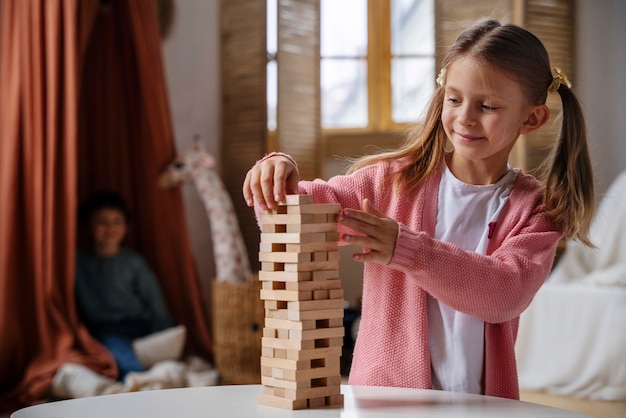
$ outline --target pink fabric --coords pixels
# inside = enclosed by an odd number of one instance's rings
[[[562,234],[547,218],[542,210],[542,186],[536,179],[520,172],[508,201],[500,217],[485,256],[463,251],[454,245],[432,239],[436,221],[438,190],[441,172],[431,177],[422,187],[398,197],[393,195],[392,185],[384,183],[384,174],[394,169],[394,163],[383,163],[360,170],[348,176],[338,176],[327,181],[300,182],[298,192],[312,194],[315,203],[338,202],[345,208],[360,208],[362,199],[368,197],[374,207],[400,223],[395,253],[388,266],[369,263],[365,264],[362,315],[349,382],[358,385],[431,388],[430,356],[428,347],[427,292],[455,309],[485,320],[485,368],[483,376],[483,391],[488,395],[519,399],[519,393],[514,348],[520,314],[529,304],[549,273],[555,255],[556,245]]]

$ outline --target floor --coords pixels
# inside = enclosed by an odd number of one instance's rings
[[[550,395],[542,393],[530,392],[521,392],[521,399],[522,401],[540,404],[568,410],[595,418],[626,418],[626,401],[617,402],[584,400]],[[0,418],[9,418],[11,414],[0,414]]]
[[[626,401],[613,402],[607,401],[595,401],[556,396],[542,393],[532,392],[522,392],[520,397],[522,401],[545,405],[572,411],[578,413],[594,418],[626,418]]]

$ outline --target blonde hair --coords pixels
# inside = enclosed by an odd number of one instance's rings
[[[577,98],[566,85],[561,84],[557,91],[561,97],[563,113],[561,130],[556,142],[540,171],[539,177],[545,183],[544,204],[546,213],[565,235],[591,246],[588,235],[595,208],[595,196],[591,162],[588,151],[584,118]],[[504,72],[516,79],[531,104],[545,104],[549,88],[553,81],[548,54],[540,40],[530,32],[516,25],[504,24],[492,19],[479,22],[459,35],[442,63],[444,69],[460,57],[468,57]],[[448,143],[441,120],[445,90],[439,86],[432,97],[424,121],[409,132],[404,144],[396,150],[363,157],[354,162],[347,171],[351,172],[382,161],[401,160],[401,167],[391,175],[396,193],[405,188],[409,190],[420,185],[442,165]]]

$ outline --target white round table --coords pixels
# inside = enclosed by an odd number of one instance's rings
[[[572,412],[536,404],[493,397],[431,390],[379,387],[354,386],[342,385],[341,390],[344,395],[344,408],[313,409],[292,411],[257,405],[256,398],[263,390],[262,385],[241,385],[175,389],[136,392],[52,402],[24,408],[13,413],[10,418],[143,418],[158,418],[257,417],[270,418],[293,417],[350,417],[359,418],[401,416],[422,417],[534,417],[583,417]]]

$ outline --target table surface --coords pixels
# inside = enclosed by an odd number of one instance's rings
[[[217,386],[135,392],[52,402],[24,408],[13,413],[10,418],[92,418],[109,417],[122,418],[203,417],[257,417],[270,418],[293,417],[357,417],[361,418],[399,416],[448,417],[558,417],[583,417],[572,412],[531,403],[486,396],[430,390],[342,385],[340,390],[344,395],[344,407],[315,409],[291,411],[256,404],[256,396],[264,391],[262,385],[242,385],[238,386]]]

